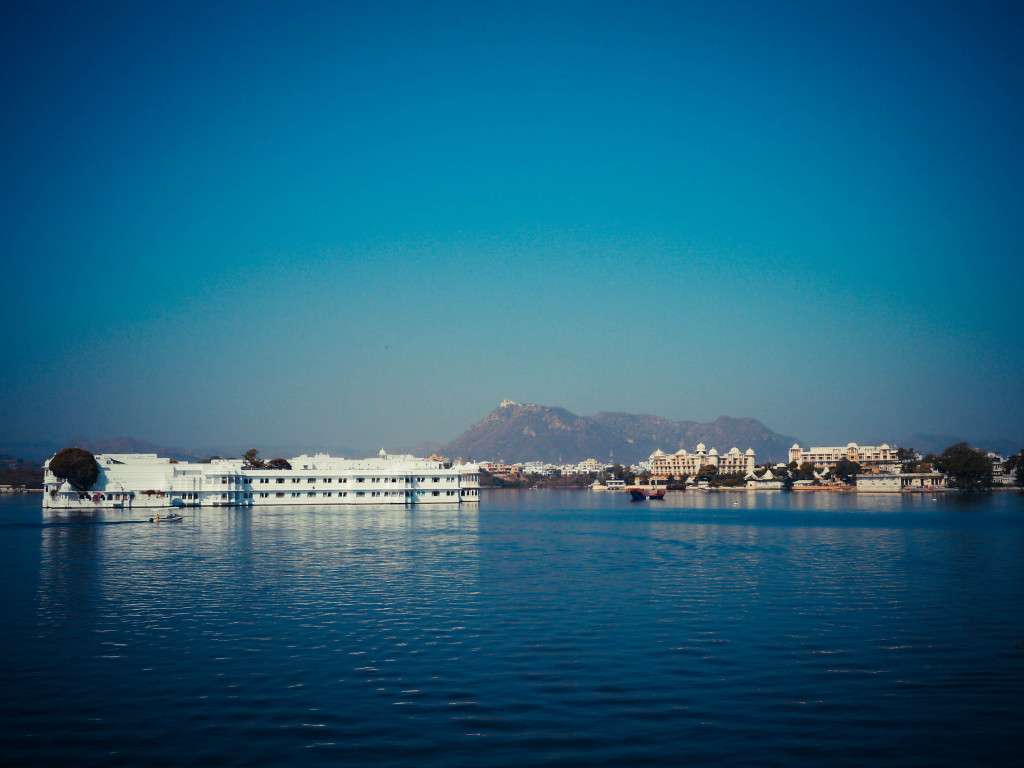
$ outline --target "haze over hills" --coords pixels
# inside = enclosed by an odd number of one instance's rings
[[[63,442],[49,441],[15,444],[3,444],[4,452],[14,453],[30,461],[41,462],[51,457],[58,451],[66,447],[80,447],[95,454],[106,453],[151,453],[181,461],[196,461],[211,456],[196,451],[166,446],[158,446],[146,440],[129,437],[121,437],[101,439],[91,439],[80,435]]]
[[[95,454],[106,453],[153,453],[159,456],[187,462],[195,462],[214,456],[240,458],[248,448],[256,447],[265,459],[277,457],[291,458],[306,453],[326,452],[336,456],[357,458],[375,455],[382,446],[359,448],[332,446],[288,444],[222,445],[191,449],[169,446],[158,446],[144,439],[123,436],[114,438],[91,439],[80,435],[62,442],[52,441],[0,442],[0,454],[34,463],[41,463],[65,447],[81,447]],[[422,442],[410,448],[387,446],[390,453],[411,453],[418,456],[427,456],[441,449],[443,445],[437,442]]]
[[[573,462],[588,458],[634,463],[646,459],[658,448],[670,453],[683,448],[692,451],[700,442],[724,452],[735,446],[742,451],[753,447],[758,462],[787,460],[789,447],[796,441],[806,448],[808,444],[791,436],[776,433],[754,418],[721,417],[712,422],[676,421],[654,415],[602,412],[589,417],[579,416],[563,408],[505,402],[448,444],[427,440],[410,447],[383,445],[391,454],[410,453],[421,457],[436,453],[451,457],[465,457],[479,460]],[[226,445],[189,449],[156,445],[146,440],[129,437],[94,439],[79,436],[63,442],[47,441],[0,442],[0,453],[39,464],[64,447],[78,446],[96,453],[153,453],[182,461],[197,461],[211,456],[240,457],[248,448],[256,447],[264,458],[282,457],[289,458],[305,453],[325,452],[351,458],[375,455],[382,446],[347,447],[319,445],[284,444]],[[971,440],[954,436],[918,432],[894,444],[926,453],[938,453],[954,443],[965,441],[977,448],[1000,452],[1006,458],[1024,448],[1024,438]],[[861,444],[893,443],[891,439],[863,439],[842,435],[829,444],[844,445],[852,439]]]
[[[933,453],[939,454],[948,447],[958,442],[967,442],[974,447],[979,449],[1001,453],[1004,458],[1016,454],[1024,448],[1024,440],[1017,440],[1001,438],[974,440],[956,436],[915,433],[899,443],[900,446],[913,449],[922,454]]]
[[[613,455],[616,461],[631,463],[647,459],[657,448],[672,453],[682,448],[692,451],[700,441],[723,452],[735,446],[743,450],[753,448],[760,460],[783,460],[796,438],[775,433],[755,419],[722,417],[708,424],[686,421],[677,422],[657,416],[602,412],[590,417],[582,417],[561,408],[506,401],[442,449],[445,455],[514,462],[519,461],[574,462],[587,458],[605,459]]]

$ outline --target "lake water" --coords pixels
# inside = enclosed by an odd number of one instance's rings
[[[493,491],[472,508],[275,508],[252,511],[197,509],[177,524],[139,522],[146,512],[42,513],[39,496],[0,497],[0,651],[0,754],[5,765],[153,765],[594,766],[703,764],[803,766],[880,764],[907,766],[1020,765],[1024,752],[1024,494],[917,496],[759,493],[679,494],[662,502],[631,503],[619,493]]]

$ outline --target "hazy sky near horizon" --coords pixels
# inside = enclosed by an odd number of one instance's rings
[[[3,268],[0,440],[130,436],[187,448],[216,444],[402,445],[453,438],[507,397],[591,414],[606,409],[709,422],[720,415],[748,416],[814,444],[901,438],[915,431],[1016,439],[1024,435],[1024,348],[1020,334],[1024,209],[1024,5],[992,2],[765,2],[393,3],[27,3],[0,10],[0,216]]]

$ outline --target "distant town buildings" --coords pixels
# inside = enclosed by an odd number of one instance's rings
[[[558,476],[591,475],[609,471],[613,468],[613,464],[600,462],[592,457],[577,463],[561,464],[544,463],[540,461],[509,463],[484,461],[477,463],[480,468],[495,476],[514,479],[526,475],[549,476]]]
[[[921,455],[904,452],[898,458],[897,449],[888,445],[866,446],[850,443],[845,446],[812,447],[804,450],[796,443],[789,451],[789,463],[756,465],[756,455],[753,448],[741,453],[737,446],[722,454],[700,442],[692,453],[682,449],[674,453],[666,453],[659,448],[647,459],[626,468],[638,478],[635,482],[664,485],[670,476],[688,487],[744,487],[750,490],[809,490],[813,488],[866,491],[871,492],[905,492],[941,490],[947,488],[947,478],[926,463],[917,468],[927,471],[908,471],[921,462]],[[600,490],[609,490],[609,482],[621,487],[621,480],[611,481],[608,477],[616,467],[612,462],[590,458],[577,463],[553,464],[537,461],[508,464],[501,462],[478,462],[480,468],[495,476],[511,480],[533,477],[564,477],[581,475],[599,478],[591,487]],[[992,485],[1010,486],[1016,483],[1015,473],[999,453],[986,452],[992,468]],[[722,483],[697,482],[701,469],[709,465],[717,468],[717,475],[741,475]],[[835,467],[842,460],[858,463],[861,467],[855,478],[835,475]],[[804,467],[797,473],[791,472],[792,462],[798,466],[811,464],[813,473]]]
[[[659,449],[650,456],[651,473],[657,477],[680,477],[696,475],[703,466],[710,465],[717,467],[719,474],[741,473],[746,474],[754,470],[756,459],[755,452],[750,448],[743,454],[735,446],[727,454],[719,454],[715,447],[708,451],[704,443],[699,443],[692,454],[683,449],[669,455]]]

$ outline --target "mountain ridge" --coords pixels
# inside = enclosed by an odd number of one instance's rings
[[[808,448],[808,442],[775,432],[756,419],[722,416],[712,422],[676,421],[656,415],[601,411],[591,416],[579,416],[562,407],[515,403],[508,399],[449,443],[422,441],[411,447],[386,446],[390,454],[407,453],[424,456],[436,453],[448,456],[512,462],[538,460],[553,463],[576,462],[586,458],[613,458],[617,461],[633,463],[644,460],[658,448],[670,453],[683,448],[692,451],[699,442],[721,450],[754,448],[758,462],[788,460],[788,449],[794,442]],[[68,440],[5,441],[0,444],[0,453],[40,464],[63,447],[78,446],[96,453],[153,453],[182,461],[197,461],[213,455],[240,457],[248,448],[228,445],[191,449],[156,445],[146,440],[129,437],[93,439],[80,435]],[[895,444],[925,452],[939,453],[951,444],[965,440],[977,448],[1001,452],[1005,458],[1021,450],[1024,441],[1001,438],[973,440],[951,435],[917,433]],[[330,446],[275,445],[256,446],[265,457],[280,456],[290,457],[319,450],[352,457],[376,455],[377,449]],[[892,440],[865,440],[860,444],[878,444]]]
[[[683,448],[692,450],[701,442],[724,451],[734,446],[742,449],[753,448],[761,460],[784,460],[796,438],[776,433],[755,419],[724,416],[707,424],[690,421],[675,421],[650,414],[633,414],[603,411],[591,416],[580,416],[560,407],[523,404],[507,400],[443,448],[445,455],[516,462],[534,460],[556,463],[608,457],[617,461],[632,463],[647,459],[658,448],[673,452]]]

